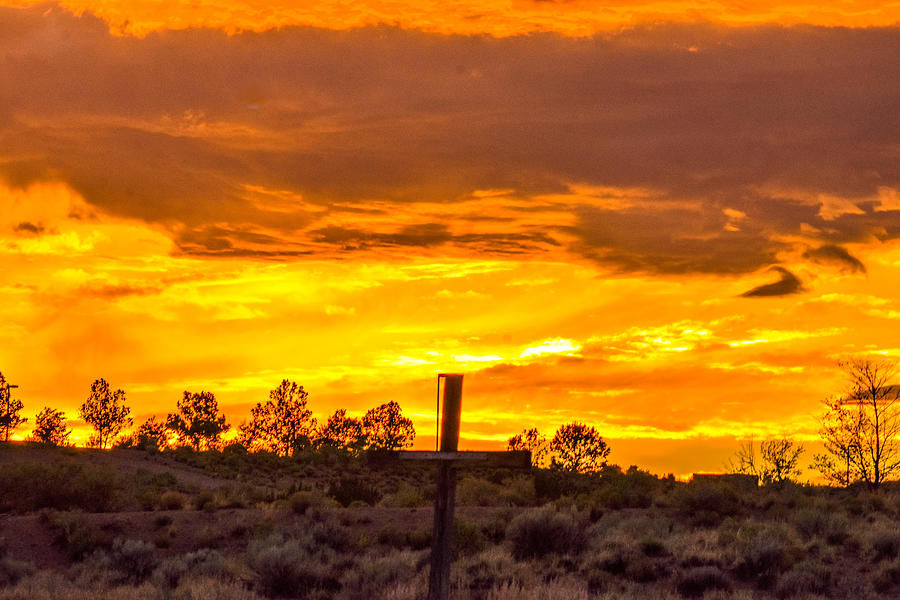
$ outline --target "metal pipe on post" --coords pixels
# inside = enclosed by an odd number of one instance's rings
[[[4,398],[2,398],[2,391],[0,391],[0,400],[7,403],[11,403],[12,400],[11,395],[11,389],[18,388],[20,387],[17,385],[13,385],[8,383],[5,387],[6,393]],[[9,426],[5,430],[5,436],[3,441],[8,443],[9,439]],[[9,408],[9,405],[6,406]]]
[[[435,502],[431,568],[428,595],[428,600],[446,600],[449,596],[450,566],[452,555],[452,538],[454,521],[456,474],[452,461],[441,461],[438,466],[438,484]],[[438,379],[444,378],[444,389],[440,428],[440,452],[456,452],[458,448],[461,414],[462,374],[440,374]]]

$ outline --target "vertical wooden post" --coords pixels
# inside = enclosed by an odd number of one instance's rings
[[[449,599],[450,566],[452,555],[452,538],[454,521],[456,475],[455,468],[450,461],[441,461],[438,466],[438,484],[435,503],[430,579],[429,583],[428,600],[445,600]],[[461,403],[463,374],[442,374],[444,381],[444,392],[441,418],[440,452],[456,452],[458,447],[461,413]]]

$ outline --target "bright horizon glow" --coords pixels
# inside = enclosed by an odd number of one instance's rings
[[[500,37],[539,32],[553,32],[571,36],[586,36],[645,23],[678,22],[707,22],[733,26],[770,24],[865,27],[891,25],[900,22],[900,5],[870,0],[852,0],[835,5],[812,6],[808,3],[758,0],[738,4],[695,0],[677,0],[666,2],[629,1],[613,5],[592,0],[572,0],[563,5],[535,0],[452,0],[448,3],[429,0],[334,2],[309,3],[292,0],[261,1],[245,0],[217,3],[204,0],[193,2],[178,0],[161,4],[152,0],[62,0],[60,4],[78,15],[89,11],[106,20],[113,34],[144,37],[154,31],[198,27],[217,28],[233,34],[242,31],[262,31],[290,26],[307,26],[340,29],[387,25],[442,34],[487,34]],[[0,5],[24,7],[44,4],[44,0],[3,0]]]

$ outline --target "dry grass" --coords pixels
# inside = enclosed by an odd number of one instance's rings
[[[362,463],[296,462],[282,475],[276,457],[249,458],[267,469],[262,475],[241,475],[248,470],[241,457],[188,457],[207,485],[197,487],[181,481],[182,463],[169,474],[152,461],[172,461],[166,455],[150,459],[134,453],[146,475],[133,477],[130,488],[117,483],[120,512],[49,511],[5,517],[0,542],[0,600],[118,600],[257,600],[282,597],[312,600],[410,600],[424,597],[427,586],[431,518],[427,474],[384,473],[383,482]],[[470,474],[461,480],[451,594],[455,600],[524,599],[658,599],[749,600],[900,597],[900,493],[888,489],[875,496],[867,492],[793,486],[744,492],[712,487],[694,488],[634,471],[611,471],[604,477],[564,482],[572,492],[538,505],[533,482],[520,476],[486,479]],[[47,471],[26,466],[15,469],[17,486],[31,485],[23,473]],[[154,499],[142,511],[134,500],[141,492]],[[363,484],[348,484],[349,474],[359,475]],[[354,496],[366,496],[375,506],[354,501]],[[70,473],[86,473],[90,469],[68,466]],[[46,540],[44,548],[21,540]],[[17,465],[30,464],[20,453]],[[239,474],[227,480],[219,472]]]

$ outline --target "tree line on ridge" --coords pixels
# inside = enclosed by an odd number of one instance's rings
[[[884,359],[855,358],[839,363],[847,382],[846,390],[823,401],[819,433],[826,451],[815,455],[810,467],[819,471],[828,484],[844,486],[861,483],[875,489],[900,474],[900,385],[892,383],[898,366]],[[361,418],[348,417],[345,409],[338,409],[319,425],[307,403],[308,392],[295,382],[285,380],[269,393],[269,399],[252,407],[249,420],[239,425],[235,442],[250,451],[264,451],[291,457],[297,450],[334,448],[356,455],[365,450],[397,450],[411,446],[416,434],[411,420],[403,416],[399,403],[392,401],[371,409]],[[187,446],[197,450],[210,450],[222,447],[222,435],[231,429],[211,392],[185,393],[164,421],[151,417],[128,436],[119,435],[133,424],[124,390],[112,390],[107,382],[100,378],[91,385],[91,393],[80,409],[79,416],[94,429],[87,446],[102,448],[114,446],[161,450],[168,447]],[[577,421],[560,426],[550,440],[536,428],[528,428],[508,439],[507,449],[531,451],[533,466],[580,473],[598,473],[606,464],[611,449],[596,428]],[[756,475],[763,484],[779,484],[799,477],[803,446],[786,437],[762,441],[758,451],[752,440],[742,445],[726,467],[729,472]],[[31,439],[47,444],[66,445],[70,434],[63,412],[45,406],[36,416]],[[0,435],[8,442],[10,433],[29,420],[21,416],[23,403],[12,397],[10,387],[0,372]]]

